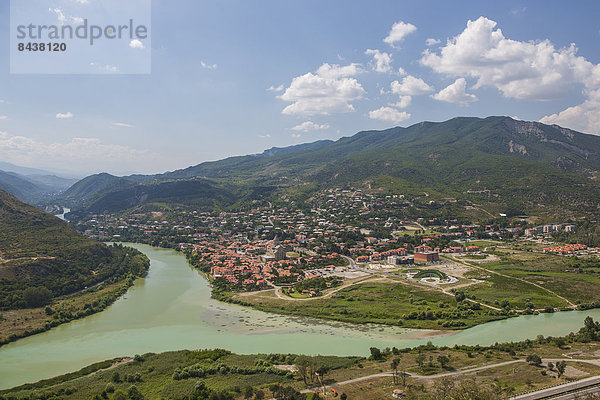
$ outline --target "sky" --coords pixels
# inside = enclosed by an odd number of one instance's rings
[[[575,7],[565,1],[401,1],[181,0],[151,0],[151,33],[146,40],[124,42],[115,54],[144,50],[151,55],[151,70],[132,74],[127,65],[105,65],[86,59],[85,65],[97,71],[68,74],[11,74],[11,41],[0,40],[0,161],[82,176],[101,171],[121,175],[133,173],[158,173],[236,155],[259,153],[266,149],[352,135],[360,131],[412,125],[422,121],[442,121],[458,116],[501,115],[559,125],[592,134],[600,134],[600,35],[600,2],[580,0]],[[47,18],[74,24],[100,0],[48,0]],[[9,0],[0,1],[0,36],[11,37]]]

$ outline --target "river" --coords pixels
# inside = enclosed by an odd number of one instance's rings
[[[7,388],[73,371],[95,362],[114,357],[180,349],[225,348],[240,353],[289,353],[347,355],[367,355],[370,347],[403,347],[419,345],[430,340],[437,345],[476,344],[488,345],[496,342],[521,340],[542,335],[563,335],[582,326],[587,314],[600,320],[600,310],[527,316],[489,323],[450,335],[426,337],[421,331],[379,326],[356,326],[340,323],[330,323],[309,319],[274,315],[238,306],[221,303],[210,298],[210,288],[206,280],[189,266],[184,256],[172,250],[154,248],[138,244],[127,244],[145,253],[152,262],[147,278],[138,280],[126,294],[103,312],[55,328],[50,331],[23,339],[0,348],[0,388]]]
[[[63,207],[63,213],[61,214],[56,215],[56,216],[64,221],[66,221],[65,215],[69,213],[72,210],[69,208]]]

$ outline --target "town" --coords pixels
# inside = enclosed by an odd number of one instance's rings
[[[407,219],[390,216],[390,211],[402,205],[410,208],[420,198],[407,195],[377,195],[350,188],[327,190],[314,197],[310,208],[300,208],[284,196],[278,205],[267,202],[257,205],[247,212],[204,212],[187,209],[161,210],[123,215],[97,215],[77,223],[77,228],[90,237],[106,241],[132,241],[173,248],[185,252],[191,263],[207,275],[215,286],[232,291],[256,291],[280,286],[293,288],[284,292],[290,295],[298,282],[314,281],[325,288],[333,287],[336,282],[321,282],[322,278],[334,276],[341,281],[386,271],[398,271],[397,277],[414,277],[422,266],[438,271],[452,282],[459,281],[452,274],[461,258],[477,262],[494,257],[484,255],[482,246],[491,246],[508,241],[513,245],[528,244],[533,252],[557,254],[574,257],[586,257],[600,253],[599,248],[580,244],[554,243],[555,234],[576,232],[576,227],[572,222],[534,225],[525,217],[509,218],[501,215],[487,223],[476,223],[460,218],[444,219],[419,217]],[[318,296],[321,291],[309,286],[302,291],[307,295]],[[431,279],[422,279],[422,283],[431,283]]]

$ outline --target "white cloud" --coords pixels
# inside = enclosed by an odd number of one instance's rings
[[[68,112],[64,113],[57,113],[56,116],[57,119],[68,119],[73,118],[73,114],[71,112]]]
[[[323,64],[315,74],[309,73],[294,78],[289,86],[279,98],[284,101],[293,103],[283,109],[282,113],[290,115],[326,115],[334,113],[354,112],[354,107],[350,102],[362,98],[365,92],[359,81],[350,77],[363,71],[358,64],[352,64],[345,66]]]
[[[497,88],[506,98],[534,100],[551,100],[567,96],[572,89],[578,86],[583,86],[583,93],[587,98],[583,103],[567,108],[561,112],[546,116],[541,120],[547,123],[554,123],[588,132],[600,133],[600,120],[595,116],[600,114],[600,102],[597,97],[600,86],[600,65],[591,63],[583,57],[577,55],[577,49],[573,43],[569,47],[557,48],[548,40],[523,42],[506,38],[495,21],[482,17],[474,21],[469,21],[464,31],[449,41],[439,52],[426,51],[420,62],[439,73],[457,77],[472,77],[478,80],[474,88],[486,86]]]
[[[49,11],[55,13],[57,16],[58,20],[62,26],[63,25],[64,25],[67,20],[66,16],[64,14],[61,9],[57,8],[51,9],[53,8],[49,8]]]
[[[397,81],[393,81],[391,84],[391,89],[394,94],[413,96],[425,94],[432,92],[434,88],[424,82],[421,78],[417,78],[413,76],[409,75],[404,77],[401,83]]]
[[[398,70],[398,75],[402,76],[406,75],[406,71],[401,67],[399,67]]]
[[[293,133],[291,136],[294,138],[300,138],[301,136],[301,134]]]
[[[97,138],[73,138],[65,142],[44,143],[24,136],[13,136],[6,133],[0,135],[0,159],[19,165],[27,165],[45,168],[57,168],[72,171],[106,170],[107,166],[112,170],[131,170],[131,165],[136,165],[137,168],[155,168],[160,156],[147,150],[141,150],[122,145],[106,144]]]
[[[369,118],[371,119],[384,121],[391,122],[396,124],[410,119],[411,114],[403,111],[400,111],[394,108],[388,107],[381,107],[381,108],[369,112]]]
[[[284,85],[280,85],[275,87],[273,85],[266,89],[268,91],[275,92],[279,92],[283,91],[284,87]]]
[[[371,64],[373,68],[376,72],[389,72],[391,69],[392,56],[388,53],[384,52],[380,52],[379,50],[375,49],[367,49],[365,52],[366,55],[373,55],[373,60]]]
[[[77,2],[81,4],[86,4],[90,1],[88,0],[74,0]]]
[[[130,128],[134,128],[135,126],[130,124],[119,122],[115,122],[111,125],[118,127]]]
[[[118,67],[110,65],[107,65],[97,64],[94,62],[90,62],[89,65],[96,70],[101,72],[116,73],[119,71]]]
[[[394,107],[399,108],[401,109],[406,108],[411,105],[412,100],[412,96],[400,96],[400,98],[398,102],[394,104],[390,104]]]
[[[70,19],[77,24],[82,24],[84,22],[84,18],[80,17],[77,17],[71,16]]]
[[[441,43],[441,40],[432,38],[428,38],[426,41],[426,45],[429,46],[433,46],[438,44]]]
[[[403,41],[404,37],[413,32],[417,29],[415,26],[409,23],[405,23],[400,21],[393,24],[392,28],[388,35],[383,41],[389,45],[394,46],[398,42]]]
[[[267,138],[271,138],[271,135],[267,133],[268,134],[260,135],[259,134],[259,138],[265,139]]]
[[[468,104],[466,103],[474,102],[478,100],[476,96],[472,94],[466,93],[466,80],[463,78],[458,78],[455,82],[451,84],[437,93],[431,96],[435,100],[447,102],[451,103]]]
[[[362,72],[363,72],[360,64],[354,63],[344,66],[337,65],[337,64],[332,65],[325,63],[319,67],[316,74],[324,78],[336,79],[346,77],[354,76]]]
[[[0,120],[5,120],[9,118],[5,115],[0,115]]]
[[[129,46],[130,47],[134,49],[143,49],[145,48],[143,43],[139,40],[138,39],[134,39],[130,41]]]
[[[202,68],[209,69],[215,69],[217,68],[217,64],[209,64],[203,61],[201,61],[200,64]]]
[[[330,125],[328,124],[322,124],[320,125],[315,123],[311,121],[307,121],[295,126],[290,130],[305,132],[317,130],[324,130],[329,129]]]
[[[600,89],[594,90],[584,90],[584,94],[589,98],[581,104],[570,107],[560,112],[543,117],[540,122],[547,124],[556,124],[576,130],[600,135]]]
[[[548,39],[540,42],[522,42],[505,38],[501,30],[495,28],[497,23],[482,16],[474,21],[468,21],[466,30],[446,43],[438,55],[427,50],[422,58],[421,63],[432,68],[436,72],[459,77],[470,76],[477,79],[476,87],[489,86],[498,88],[506,97],[518,99],[547,100],[565,96],[573,82],[580,82],[589,77],[594,66],[582,57],[577,56],[574,44],[567,48],[556,49]],[[596,84],[600,79],[600,72],[596,78]]]

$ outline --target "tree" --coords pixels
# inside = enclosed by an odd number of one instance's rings
[[[416,357],[416,361],[420,368],[422,369],[424,365],[425,359],[426,358],[425,355],[421,353]]]
[[[252,387],[250,385],[249,388],[248,386],[244,392],[244,399],[251,399],[253,396],[254,395],[254,391]]]
[[[138,388],[134,385],[133,385],[129,387],[128,392],[128,398],[132,400],[142,400],[145,398],[144,397]]]
[[[435,380],[434,388],[435,400],[439,399],[441,400],[448,399],[452,390],[454,389],[455,385],[455,380],[445,377],[436,381]]]
[[[120,375],[118,372],[114,372],[112,375],[112,382],[117,383],[123,382],[122,381]]]
[[[324,384],[325,376],[330,370],[329,366],[321,365],[317,370],[315,373],[320,382],[320,384],[323,388],[323,392],[325,395],[325,388]]]
[[[264,398],[264,392],[261,390],[255,390],[255,400],[263,400]]]
[[[117,390],[114,394],[112,398],[114,400],[127,400],[128,396],[127,395],[124,391],[120,390]]]
[[[531,354],[526,357],[526,361],[532,365],[539,366],[542,362],[541,358],[539,355],[535,354]]]
[[[405,387],[406,387],[406,378],[408,374],[406,372],[404,368],[401,368],[400,372],[400,376],[402,379],[402,386]]]
[[[340,400],[347,400],[347,395],[344,393],[342,393],[340,397]]]
[[[437,360],[442,368],[445,369],[448,365],[450,361],[450,358],[446,355],[442,355],[444,354],[437,356]]]
[[[562,349],[566,344],[566,339],[563,337],[558,337],[554,339],[554,344],[558,347]]]
[[[304,384],[308,384],[308,382],[309,378],[312,382],[312,378],[310,372],[310,361],[305,357],[298,357],[296,360],[295,364],[296,370],[301,377],[302,377]]]
[[[209,389],[202,380],[200,380],[194,385],[194,390],[189,398],[193,400],[200,399],[208,399],[211,394],[212,394],[212,390]]]
[[[51,291],[45,287],[29,287],[23,291],[23,298],[27,306],[32,308],[35,307],[40,307],[45,305],[49,303],[53,296]]]
[[[559,361],[556,363],[556,367],[558,374],[558,378],[559,378],[564,374],[566,367],[567,366],[565,361]]]
[[[371,347],[370,349],[371,355],[371,357],[369,357],[373,360],[378,361],[383,359],[383,356],[380,350],[381,349],[379,349],[375,347]]]
[[[271,384],[269,387],[269,389],[272,393],[273,398],[275,398],[278,393],[280,392],[281,388],[282,387],[278,384]]]
[[[393,383],[396,384],[398,380],[397,371],[399,363],[399,360],[396,358],[392,360],[390,366],[392,370],[393,376]]]

